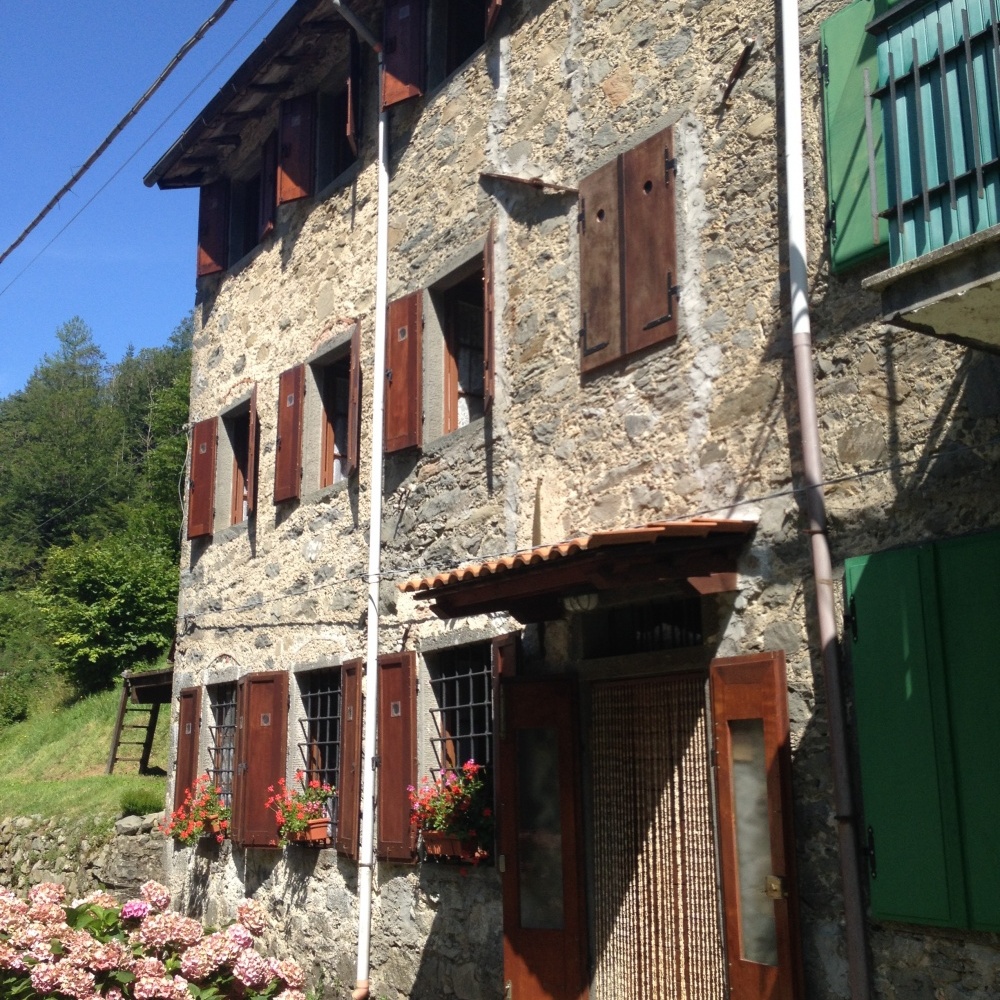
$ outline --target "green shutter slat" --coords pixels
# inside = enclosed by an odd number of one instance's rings
[[[941,676],[940,656],[928,645],[936,641],[936,621],[926,622],[928,604],[933,619],[933,599],[925,601],[925,574],[933,591],[932,558],[929,548],[890,552],[846,560],[847,597],[856,617],[857,639],[851,641],[851,650],[865,827],[873,829],[877,876],[870,879],[871,914],[874,918],[946,925],[961,925],[964,915],[951,788],[942,784],[939,762],[948,756],[934,712],[935,687]]]
[[[1000,561],[1000,533],[950,540],[936,545],[939,607],[941,614],[951,728],[970,926],[982,930],[1000,930],[1000,835],[997,828],[1000,815],[1000,782],[997,775],[997,721],[1000,717],[1000,671],[997,667],[997,649],[1000,644],[1000,620],[996,614],[1000,603],[1000,583],[996,571]]]
[[[878,85],[878,72],[875,39],[863,29],[876,13],[872,0],[862,0],[842,9],[821,25],[821,49],[828,67],[823,89],[823,104],[828,206],[836,215],[830,241],[832,270],[837,273],[872,257],[885,255],[888,242],[888,228],[884,219],[879,222],[880,240],[876,245],[873,241],[866,132],[863,71],[869,69],[871,90]],[[880,110],[876,103],[872,116],[876,169],[880,182],[878,186],[879,212],[886,208],[885,161]]]

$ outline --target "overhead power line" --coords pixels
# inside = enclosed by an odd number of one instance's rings
[[[50,200],[34,219],[9,247],[0,254],[0,266],[15,249],[16,249],[83,176],[108,148],[117,137],[152,97],[188,53],[221,18],[236,0],[224,0],[216,10],[188,40],[171,60],[153,83],[84,163]]]

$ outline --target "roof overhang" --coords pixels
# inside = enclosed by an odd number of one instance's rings
[[[554,545],[541,546],[498,559],[467,565],[429,577],[414,577],[399,585],[400,590],[422,600],[433,600],[433,613],[445,619],[498,611],[507,612],[523,623],[556,619],[563,615],[563,598],[579,594],[672,583],[678,583],[701,595],[737,590],[737,560],[745,542],[757,525],[755,521],[698,519],[660,522],[636,528],[596,532]]]
[[[134,674],[126,670],[124,675],[129,682],[131,701],[138,704],[168,704],[172,701],[173,667],[165,669],[149,671]]]
[[[349,31],[350,27],[330,0],[297,0],[279,22],[143,179],[147,186],[158,185],[161,189],[203,186],[220,175],[220,162],[240,146],[242,132],[249,123],[257,122],[283,99],[301,93],[330,55],[329,37],[332,33]]]

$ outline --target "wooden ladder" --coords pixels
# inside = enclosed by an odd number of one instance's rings
[[[130,674],[126,671],[123,675],[123,684],[119,708],[106,770],[106,774],[112,775],[116,762],[135,762],[139,764],[139,775],[149,774],[149,762],[160,706],[158,702],[147,704],[139,704]],[[135,757],[119,755],[123,747],[140,747],[139,756]],[[145,717],[131,722],[125,720],[138,714]],[[140,731],[144,731],[143,738],[125,738],[138,736]],[[136,752],[130,749],[127,753]]]

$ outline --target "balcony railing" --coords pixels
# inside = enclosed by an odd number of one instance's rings
[[[873,223],[876,227],[878,214],[889,220],[891,266],[898,265],[987,229],[1000,222],[1000,29],[996,0],[911,0],[898,4],[868,26],[878,41],[878,82],[873,88],[865,73],[866,115]],[[872,120],[880,113],[884,132],[885,174],[876,168]],[[877,213],[877,189],[888,190],[887,210]]]

